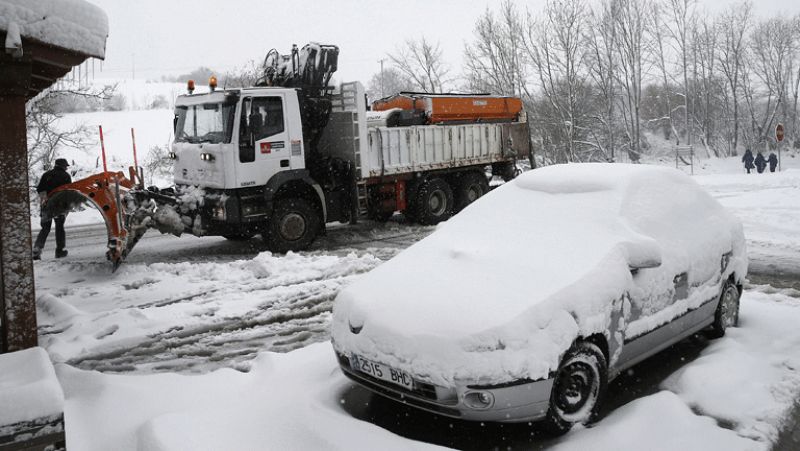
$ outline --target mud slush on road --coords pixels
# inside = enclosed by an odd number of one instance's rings
[[[164,189],[143,186],[143,173],[135,157],[128,176],[107,170],[103,145],[104,171],[52,192],[45,206],[53,215],[87,202],[102,212],[108,232],[108,258],[116,270],[148,228],[175,235],[222,236],[230,240],[245,240],[260,234],[273,252],[305,250],[333,222],[354,224],[362,217],[385,222],[397,211],[417,223],[431,225],[443,222],[488,191],[488,171],[509,181],[519,173],[516,161],[527,157],[533,167],[529,126],[519,98],[476,94],[428,94],[404,92],[375,102],[368,110],[363,86],[358,81],[329,87],[332,74],[337,70],[339,47],[312,43],[283,56],[274,49],[267,53],[255,88],[217,90],[216,77],[210,77],[208,93],[194,94],[194,81],[188,81],[188,93],[176,99],[172,153],[175,187]]]

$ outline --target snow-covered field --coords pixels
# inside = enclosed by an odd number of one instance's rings
[[[327,339],[331,305],[339,290],[434,229],[408,226],[397,218],[385,226],[336,227],[309,252],[280,256],[265,253],[257,241],[244,246],[215,239],[147,237],[114,276],[102,256],[104,242],[71,251],[69,259],[36,262],[41,343],[56,363],[66,398],[67,439],[71,449],[434,449],[392,422],[379,427],[354,414],[353,400],[366,396],[341,375]],[[581,450],[697,449],[730,450],[768,449],[800,393],[800,291],[750,283],[742,300],[741,326],[722,339],[700,345],[699,356],[656,385],[653,392],[613,410],[594,427],[577,429],[558,441],[544,442],[529,427],[498,428],[438,419],[407,409],[401,414],[438,424],[433,442],[459,448],[480,446],[471,441],[505,447],[507,443]],[[737,159],[709,160],[696,166],[696,180],[743,221],[752,271],[800,276],[800,158],[785,157],[782,174],[744,174]],[[120,169],[130,163],[130,127],[135,127],[141,156],[150,145],[165,145],[173,122],[171,110],[75,114],[64,119],[103,124],[113,168]],[[90,211],[70,216],[68,224],[100,222],[100,214]],[[394,410],[394,405],[367,397],[367,405]],[[85,152],[85,164],[95,164],[100,147]]]

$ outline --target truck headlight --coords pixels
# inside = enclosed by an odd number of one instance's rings
[[[211,162],[209,161],[214,161],[215,159],[214,155],[209,153],[203,153],[199,156],[201,160]]]
[[[174,152],[169,152],[168,157],[173,160],[177,160],[178,158],[177,154]]]

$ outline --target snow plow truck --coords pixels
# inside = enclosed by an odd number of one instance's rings
[[[517,175],[516,160],[531,157],[530,133],[521,102],[517,98],[486,95],[403,93],[375,102],[374,108],[368,108],[362,84],[356,82],[330,87],[331,77],[337,68],[339,47],[312,43],[283,55],[272,49],[265,58],[258,81],[250,88],[217,89],[215,77],[210,78],[208,93],[194,94],[194,81],[187,82],[188,93],[175,99],[174,136],[170,156],[174,161],[174,186],[166,189],[144,186],[141,167],[131,167],[128,173],[105,171],[60,188],[49,195],[45,207],[54,215],[87,203],[99,209],[108,229],[108,257],[116,269],[149,228],[176,235],[219,236],[240,241],[261,234],[272,252],[305,250],[331,222],[354,223],[362,218],[384,221],[397,211],[420,224],[434,224],[445,220],[488,191],[487,170],[508,180]]]

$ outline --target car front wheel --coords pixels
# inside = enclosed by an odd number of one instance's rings
[[[607,385],[607,361],[601,349],[596,345],[590,342],[576,342],[563,358],[556,374],[551,393],[549,409],[544,424],[547,431],[554,435],[561,435],[567,432],[576,424],[586,424],[594,420],[596,416]]]
[[[728,328],[738,326],[739,318],[739,309],[740,293],[735,284],[727,280],[723,287],[715,314],[711,332],[710,334],[712,338],[718,338],[724,336]]]

